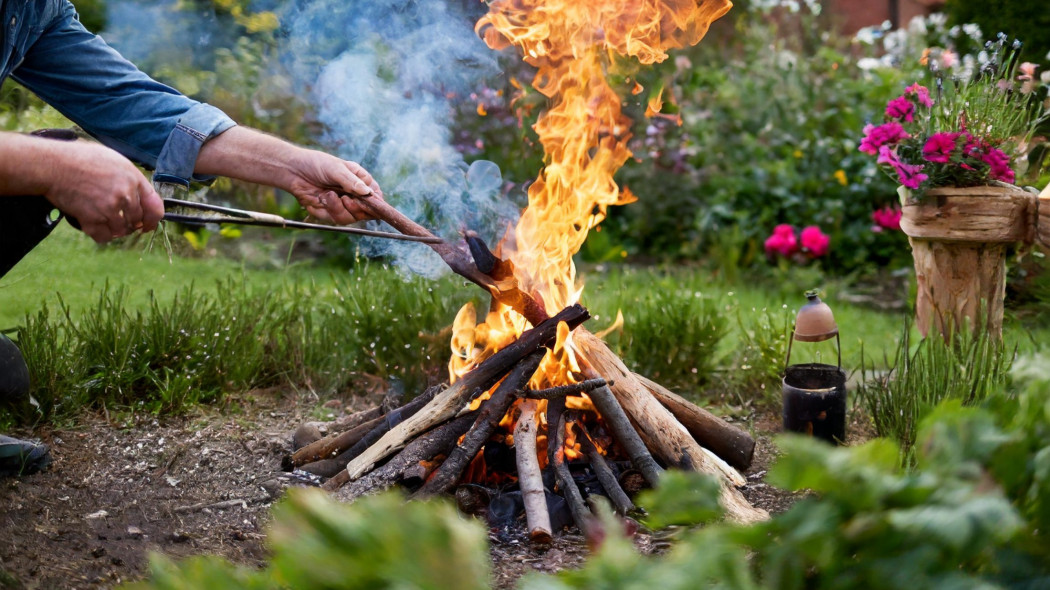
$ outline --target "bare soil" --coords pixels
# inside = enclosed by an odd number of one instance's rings
[[[267,557],[264,538],[270,508],[288,485],[312,485],[281,471],[281,458],[291,450],[291,433],[303,422],[317,419],[318,400],[274,391],[255,391],[231,400],[221,410],[205,409],[190,416],[159,420],[83,415],[74,427],[8,434],[41,439],[52,447],[53,463],[46,472],[0,481],[0,588],[51,589],[109,588],[146,576],[150,554],[159,553],[175,558],[212,553],[244,565],[262,565]],[[494,588],[512,588],[520,577],[530,571],[552,572],[578,566],[587,556],[586,542],[577,534],[563,533],[544,552],[530,547],[522,531],[491,531]],[[745,494],[752,503],[774,514],[790,508],[795,496],[767,485],[763,478],[776,453],[770,436],[780,429],[778,417],[755,418],[751,423],[758,443]],[[652,535],[636,535],[638,550],[651,554],[667,545]],[[377,399],[347,400],[345,412],[374,406]]]

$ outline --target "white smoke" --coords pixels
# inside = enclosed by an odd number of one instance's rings
[[[275,10],[281,23],[278,40],[279,69],[290,73],[303,98],[312,104],[325,131],[318,140],[324,149],[365,166],[377,179],[388,201],[410,218],[449,240],[458,240],[460,232],[469,228],[492,245],[518,217],[518,207],[502,195],[503,183],[497,165],[481,160],[469,165],[452,144],[454,108],[484,86],[485,80],[500,75],[495,53],[480,40],[472,29],[485,4],[442,0],[257,0],[253,8]],[[235,39],[228,20],[218,19],[212,10],[179,10],[175,1],[110,0],[107,4],[108,27],[103,36],[128,58],[150,72],[209,67],[218,48],[230,47]],[[425,245],[368,238],[352,238],[366,256],[392,257],[398,266],[429,277],[445,273],[448,269]]]
[[[385,0],[377,2],[301,0],[283,12],[280,20],[287,34],[284,50],[290,67],[310,93],[325,131],[324,143],[342,157],[360,162],[377,178],[388,200],[405,215],[450,240],[458,239],[460,230],[471,229],[491,244],[518,215],[516,206],[501,197],[502,181],[498,167],[490,162],[478,161],[469,166],[452,144],[452,119],[456,104],[478,89],[487,77],[499,75],[495,56],[473,32],[474,18],[442,0]],[[434,276],[448,270],[425,245],[371,239],[360,242],[367,255],[393,256],[397,263],[419,274]]]

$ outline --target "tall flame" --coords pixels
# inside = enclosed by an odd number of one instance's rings
[[[505,239],[512,252],[500,252],[511,257],[519,287],[553,312],[579,301],[581,293],[572,256],[579,251],[589,232],[605,218],[608,207],[636,201],[634,195],[616,185],[613,174],[628,160],[631,122],[621,111],[621,99],[605,76],[613,57],[631,58],[644,65],[663,62],[669,50],[697,43],[706,33],[711,23],[732,7],[730,0],[489,0],[489,12],[475,26],[490,47],[500,49],[513,45],[519,49],[525,61],[537,69],[531,85],[550,100],[548,109],[539,116],[535,128],[544,149],[544,168],[529,189],[528,204],[512,234]],[[562,373],[574,369],[568,333],[559,336],[558,359]],[[496,322],[490,313],[488,334],[493,335],[512,324],[505,318]],[[562,381],[549,366],[538,372],[552,381]],[[449,367],[454,373],[465,368],[461,356]],[[482,339],[474,337],[479,351],[491,349]]]
[[[545,167],[529,190],[529,201],[514,234],[516,249],[512,256],[520,286],[527,293],[539,293],[548,310],[558,310],[577,301],[580,295],[572,256],[579,251],[589,231],[604,219],[609,205],[624,205],[636,199],[629,192],[620,190],[612,177],[631,155],[627,147],[632,122],[621,112],[621,100],[604,75],[612,56],[630,57],[647,66],[667,59],[667,50],[695,44],[705,35],[711,23],[731,9],[729,0],[492,0],[488,12],[475,26],[490,47],[517,46],[528,63],[538,69],[531,84],[550,100],[550,105],[534,126],[545,151]]]

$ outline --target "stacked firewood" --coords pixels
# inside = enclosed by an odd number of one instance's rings
[[[739,489],[747,483],[738,470],[749,467],[755,443],[749,434],[646,378],[632,373],[601,339],[581,327],[590,314],[577,303],[550,317],[537,302],[516,287],[512,266],[491,254],[481,241],[467,235],[470,257],[450,244],[429,244],[454,270],[489,291],[494,301],[518,311],[533,326],[510,344],[486,358],[449,386],[430,388],[402,406],[392,401],[328,425],[328,436],[307,438],[284,463],[287,469],[301,469],[326,478],[323,486],[345,501],[399,484],[418,498],[451,492],[467,480],[463,475],[495,439],[512,439],[517,464],[514,478],[522,496],[532,538],[543,542],[553,534],[545,498],[553,490],[566,500],[574,522],[583,530],[590,521],[587,506],[572,475],[572,463],[583,460],[590,466],[611,504],[624,515],[633,509],[630,497],[638,486],[624,486],[617,474],[619,457],[626,460],[632,473],[653,487],[666,468],[686,469],[714,475],[721,483],[720,501],[731,521],[752,522],[769,516],[749,504]],[[537,391],[527,388],[545,353],[570,330],[579,370],[574,384]],[[374,213],[408,235],[432,235],[378,200]],[[594,444],[609,437],[613,444]],[[500,423],[514,425],[510,433]],[[594,408],[584,415],[581,407]]]

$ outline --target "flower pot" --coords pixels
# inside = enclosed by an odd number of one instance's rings
[[[1006,269],[1006,252],[1009,245],[1016,243],[1031,244],[1036,236],[1038,210],[1035,196],[1015,187],[981,186],[962,188],[938,188],[927,191],[921,202],[908,201],[903,207],[901,227],[911,242],[917,282],[916,323],[921,335],[926,336],[933,325],[946,339],[955,328],[968,326],[977,334],[982,329],[995,339],[1001,340]]]

